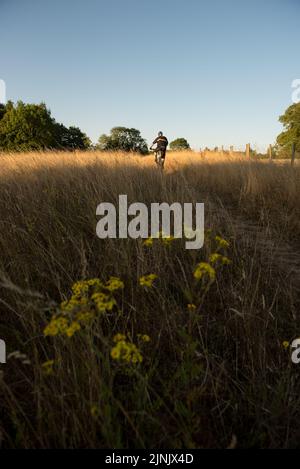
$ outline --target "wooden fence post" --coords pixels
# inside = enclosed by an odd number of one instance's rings
[[[296,150],[296,146],[294,142],[292,145],[292,152],[291,161],[291,165],[294,166],[295,160]]]
[[[250,159],[250,153],[251,155],[250,151],[251,149],[250,144],[247,144],[246,147],[246,158],[249,159]]]
[[[273,155],[273,149],[271,144],[270,143],[268,150],[269,160],[272,161]]]

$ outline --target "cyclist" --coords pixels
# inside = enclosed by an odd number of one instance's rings
[[[168,146],[168,139],[162,134],[164,133],[160,131],[158,134],[158,136],[153,142],[151,148],[156,144],[157,145],[155,150],[156,158],[156,163],[159,161],[157,160],[158,154],[160,154],[160,158],[162,159],[162,166],[164,166],[165,159],[166,155],[166,151]]]

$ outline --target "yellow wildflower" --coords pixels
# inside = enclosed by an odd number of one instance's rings
[[[93,287],[98,289],[102,287],[103,285],[99,278],[93,278],[95,279],[90,279],[86,281],[84,282],[86,282],[88,286]]]
[[[125,340],[121,340],[113,347],[111,351],[111,355],[112,359],[121,361],[130,364],[137,364],[142,362],[143,358],[139,350],[136,345],[132,343]]]
[[[85,281],[79,281],[75,283],[74,283],[72,287],[72,291],[74,295],[79,296],[83,296],[88,294],[89,286],[87,282]]]
[[[221,260],[222,256],[223,255],[216,253],[214,253],[210,255],[209,260],[211,264],[216,264],[217,262]]]
[[[224,239],[219,236],[216,236],[215,239],[218,244],[219,248],[228,248],[230,245],[228,241]]]
[[[48,360],[42,364],[42,371],[47,375],[49,375],[53,373],[54,360]]]
[[[103,286],[101,281],[97,278],[94,279],[84,280],[82,280],[77,282],[73,284],[72,289],[73,293],[76,295],[84,295],[88,293],[89,289],[89,287],[92,287],[98,289],[102,287]]]
[[[59,329],[55,321],[56,320],[51,320],[51,321],[48,325],[44,330],[44,334],[46,337],[49,336],[55,336],[59,334]]]
[[[152,247],[153,245],[153,238],[149,237],[151,238],[146,239],[143,243],[144,246],[148,247]]]
[[[119,290],[124,288],[124,282],[119,279],[120,278],[114,277],[110,277],[109,281],[105,284],[105,288],[111,292]]]
[[[159,239],[163,241],[161,242],[166,245],[168,245],[173,241],[175,240],[174,236],[167,234],[165,234],[162,230],[155,235],[154,236],[155,239]],[[153,240],[152,238],[148,238],[153,241]],[[148,239],[147,242],[148,244]],[[149,242],[150,244],[150,241]],[[152,246],[152,243],[151,244]]]
[[[196,280],[200,280],[208,276],[211,281],[215,280],[216,274],[215,270],[210,264],[203,262],[202,262],[197,265],[195,270],[194,272],[194,276]]]
[[[288,347],[289,349],[290,343],[288,341],[284,341],[282,344],[283,348],[287,349]]]
[[[113,339],[114,342],[117,343],[121,341],[122,341],[126,340],[126,336],[123,334],[118,333],[118,334],[115,335]]]
[[[72,338],[75,333],[81,329],[81,327],[79,323],[75,321],[74,320],[68,328],[67,327],[66,333],[67,337]]]
[[[111,356],[114,360],[118,360],[120,357],[121,353],[120,348],[116,346],[117,347],[114,347],[111,351]]]
[[[227,257],[223,256],[222,255],[217,253],[214,253],[210,255],[209,260],[211,264],[215,264],[220,263],[223,265],[228,265],[232,262]]]
[[[226,256],[222,256],[221,263],[224,265],[229,265],[231,264],[231,260],[227,257]]]
[[[60,317],[54,317],[48,325],[44,330],[44,335],[47,336],[56,336],[56,335],[65,333],[68,327],[68,321],[66,318]]]
[[[127,359],[127,361],[132,363],[133,364],[141,363],[143,359],[142,360],[142,356],[138,353],[136,353],[131,356],[130,360]]]
[[[162,239],[163,244],[167,246],[168,246],[176,239],[172,236],[163,236]]]
[[[143,342],[147,343],[151,341],[150,337],[146,334],[143,334],[141,338]]]
[[[84,307],[88,305],[88,298],[86,297],[78,297],[75,295],[73,295],[69,301],[65,301],[61,303],[60,307],[61,311],[68,313],[72,312],[73,310],[78,309]]]
[[[81,312],[76,315],[76,320],[80,322],[85,323],[90,321],[95,318],[95,314],[91,312]]]
[[[94,319],[97,311],[102,313],[106,311],[111,311],[117,303],[113,296],[114,291],[124,288],[124,284],[118,277],[110,277],[108,281],[104,284],[97,278],[88,280],[80,281],[73,284],[72,289],[72,295],[70,299],[62,302],[60,305],[60,311],[58,315],[53,316],[50,322],[44,330],[44,336],[55,336],[61,334],[71,337],[79,330],[81,329],[81,325],[85,324]]]
[[[94,302],[99,312],[111,311],[115,305],[116,303],[115,299],[109,295],[108,295],[104,293],[96,293],[92,295],[92,299]]]
[[[192,312],[196,310],[197,308],[195,304],[188,304],[188,310]]]
[[[139,280],[140,285],[146,287],[151,288],[153,286],[153,282],[158,278],[158,276],[154,274],[150,274],[146,276],[142,276]]]
[[[147,343],[151,341],[151,338],[146,334],[138,334],[137,337],[143,342]]]

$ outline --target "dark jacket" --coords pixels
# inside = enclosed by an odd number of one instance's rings
[[[169,142],[168,143],[168,139],[164,136],[159,136],[154,140],[153,145],[156,144],[157,144],[157,148],[160,149],[166,150],[167,147]]]

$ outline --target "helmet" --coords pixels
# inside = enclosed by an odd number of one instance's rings
[[[161,130],[158,134],[159,137],[163,136],[163,132]]]

